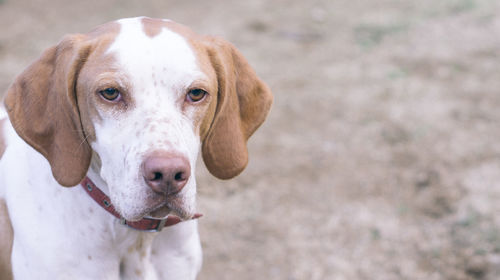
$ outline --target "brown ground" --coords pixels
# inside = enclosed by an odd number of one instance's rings
[[[184,1],[88,0],[84,1],[0,0],[0,90],[4,91],[16,75],[45,48],[56,42],[66,33],[90,30],[93,26],[116,18],[141,15],[169,18],[188,25],[200,33],[221,35],[238,46],[275,93],[275,104],[267,122],[250,141],[251,163],[238,179],[224,182],[214,179],[201,167],[199,174],[199,206],[205,217],[200,221],[205,263],[199,279],[496,279],[500,278],[500,150],[498,122],[500,114],[500,4],[493,0],[318,0]]]

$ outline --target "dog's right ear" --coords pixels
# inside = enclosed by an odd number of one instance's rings
[[[90,44],[85,44],[85,35],[78,34],[65,37],[59,44],[46,50],[39,59],[34,62],[22,73],[18,76],[6,94],[5,103],[11,123],[20,137],[44,156],[49,162],[55,179],[63,186],[75,186],[84,178],[89,166],[91,157],[91,148],[85,137],[80,118],[76,90],[77,77],[91,50]]]

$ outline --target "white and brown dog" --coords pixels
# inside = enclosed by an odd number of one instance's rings
[[[194,174],[195,163],[201,146],[203,159],[209,171],[218,178],[227,179],[238,175],[248,163],[246,141],[265,119],[272,102],[270,90],[256,75],[242,55],[229,43],[219,38],[197,35],[185,27],[170,21],[142,17],[120,20],[102,25],[89,33],[66,36],[59,44],[47,50],[15,80],[4,98],[8,117],[0,122],[0,279],[33,279],[194,279],[201,266],[201,250],[197,227],[195,204],[196,184]]]

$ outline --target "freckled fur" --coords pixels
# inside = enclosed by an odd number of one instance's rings
[[[123,30],[105,53],[116,57],[116,64],[120,66],[121,74],[128,77],[130,102],[134,104],[134,110],[126,110],[110,114],[101,122],[94,122],[97,140],[91,144],[93,149],[98,152],[102,161],[101,176],[108,184],[111,199],[115,202],[115,206],[126,219],[133,220],[143,216],[155,194],[145,183],[139,173],[140,166],[147,155],[155,150],[173,151],[189,159],[193,172],[200,144],[199,137],[192,121],[192,112],[180,111],[188,87],[194,81],[207,79],[206,75],[198,68],[195,55],[183,37],[165,28],[153,37],[149,36],[143,32],[143,27],[134,19],[119,21]],[[194,201],[196,192],[194,175],[190,177],[181,194],[184,201],[184,211],[188,216],[193,215],[195,207]],[[135,142],[130,143],[131,128],[122,125],[134,122],[149,133],[138,134]],[[108,168],[114,166],[119,166],[122,155],[131,168],[126,173],[120,168]],[[168,82],[158,88],[154,87],[154,81],[157,76],[168,77]],[[138,50],[127,42],[135,42],[144,47]],[[125,153],[115,152],[126,146],[131,148]],[[139,186],[134,188],[122,188],[128,184]],[[153,69],[164,69],[156,74]],[[154,54],[146,57],[143,52]],[[100,115],[107,114],[107,111],[100,111]],[[148,65],[167,65],[162,67]],[[170,55],[176,53],[175,58]]]

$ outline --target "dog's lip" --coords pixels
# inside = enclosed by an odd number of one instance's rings
[[[194,220],[202,217],[204,215],[201,213],[195,213],[193,216],[188,219],[183,219],[176,215],[169,214],[160,218],[159,217],[155,217],[151,215],[146,215],[145,218],[162,219],[169,219],[178,220],[178,222],[185,220]]]
[[[150,210],[145,213],[147,213],[144,217],[148,218],[161,219],[167,219],[176,218],[180,220],[187,220],[198,219],[204,215],[201,213],[195,212],[192,214],[186,212],[179,209],[180,207],[176,205],[172,201],[167,200]]]

